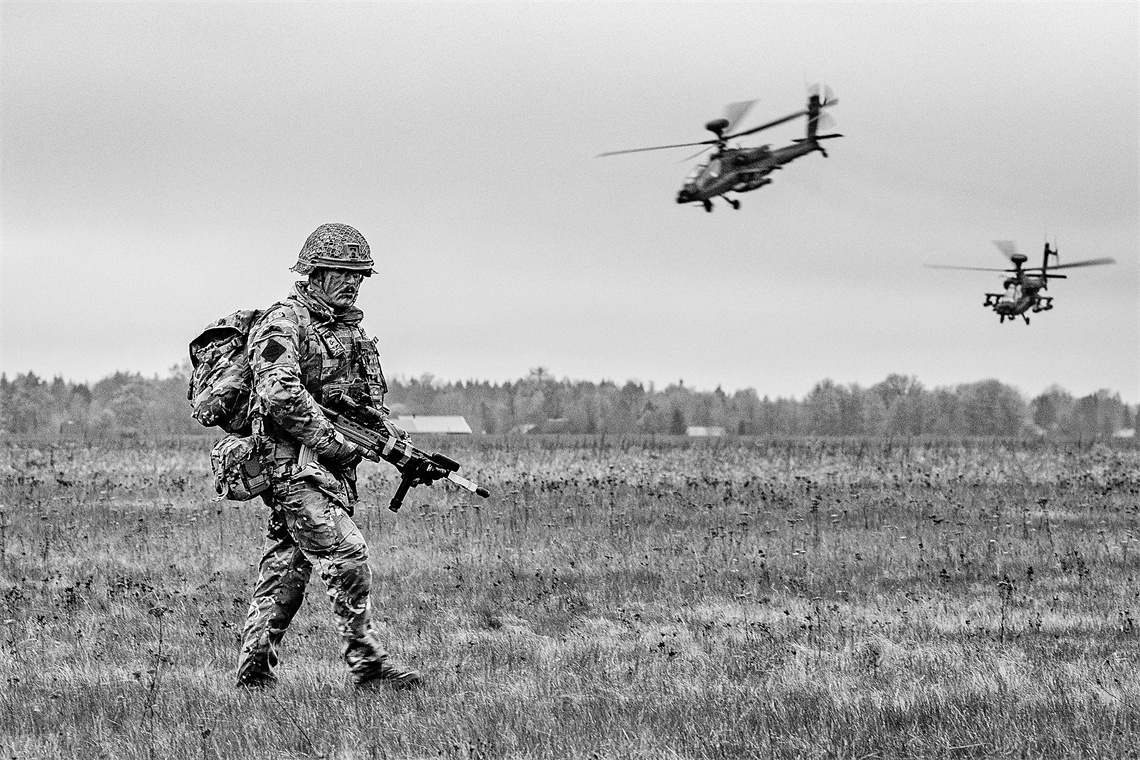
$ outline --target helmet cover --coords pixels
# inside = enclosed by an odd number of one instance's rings
[[[329,223],[320,226],[308,237],[299,254],[297,262],[290,270],[306,276],[319,267],[357,271],[363,272],[368,277],[374,273],[372,259],[367,241],[357,230],[347,224]]]

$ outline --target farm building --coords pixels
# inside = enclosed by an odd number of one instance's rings
[[[393,423],[409,433],[471,434],[472,430],[462,415],[403,415],[391,417]]]
[[[695,437],[719,437],[725,435],[725,428],[718,426],[713,426],[709,427],[703,426],[687,426],[685,435]]]
[[[75,440],[81,440],[86,438],[87,432],[86,426],[81,422],[69,420],[60,424],[59,434],[61,438]]]

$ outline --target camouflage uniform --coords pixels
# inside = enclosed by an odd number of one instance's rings
[[[356,499],[355,466],[338,466],[330,459],[346,442],[315,405],[336,391],[352,387],[357,394],[365,390],[378,409],[387,390],[374,340],[369,340],[360,325],[363,313],[355,307],[336,315],[310,293],[306,282],[298,282],[287,300],[267,310],[250,332],[247,349],[254,380],[254,416],[263,424],[264,456],[271,466],[271,492],[264,498],[271,508],[264,552],[243,633],[238,670],[238,685],[274,682],[278,645],[302,601],[305,589],[314,566],[325,585],[337,620],[345,660],[357,684],[384,676],[386,655],[373,626],[370,597],[371,573],[367,544],[352,518]],[[297,462],[301,443],[309,447],[319,459],[302,467]]]

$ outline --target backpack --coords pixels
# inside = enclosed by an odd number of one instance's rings
[[[187,395],[194,419],[206,427],[216,426],[231,434],[246,436],[251,435],[251,397],[253,381],[246,351],[247,340],[252,327],[264,312],[256,309],[237,311],[210,324],[188,345],[192,368]],[[283,303],[289,304],[294,310],[302,331],[307,330],[310,323],[308,310],[292,299],[286,299]]]
[[[254,309],[237,311],[210,324],[188,345],[192,368],[187,395],[194,419],[206,427],[218,426],[228,433],[249,435],[250,430],[250,398],[252,387],[252,378],[246,351],[247,338],[253,325],[263,312]]]

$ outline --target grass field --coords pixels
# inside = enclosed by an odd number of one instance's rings
[[[349,686],[324,595],[317,580],[284,643],[280,687],[250,694],[231,688],[238,641],[268,508],[260,503],[212,502],[207,441],[125,450],[6,443],[0,453],[0,750],[11,758],[307,758],[1138,757],[1140,719],[1140,449],[1130,446],[856,441],[630,441],[452,438],[424,441],[465,462],[463,473],[494,491],[487,502],[441,486],[415,489],[397,517],[384,508],[395,486],[394,469],[366,463],[358,520],[371,544],[375,601],[386,643],[400,662],[425,670],[429,686],[418,694],[357,693]]]

